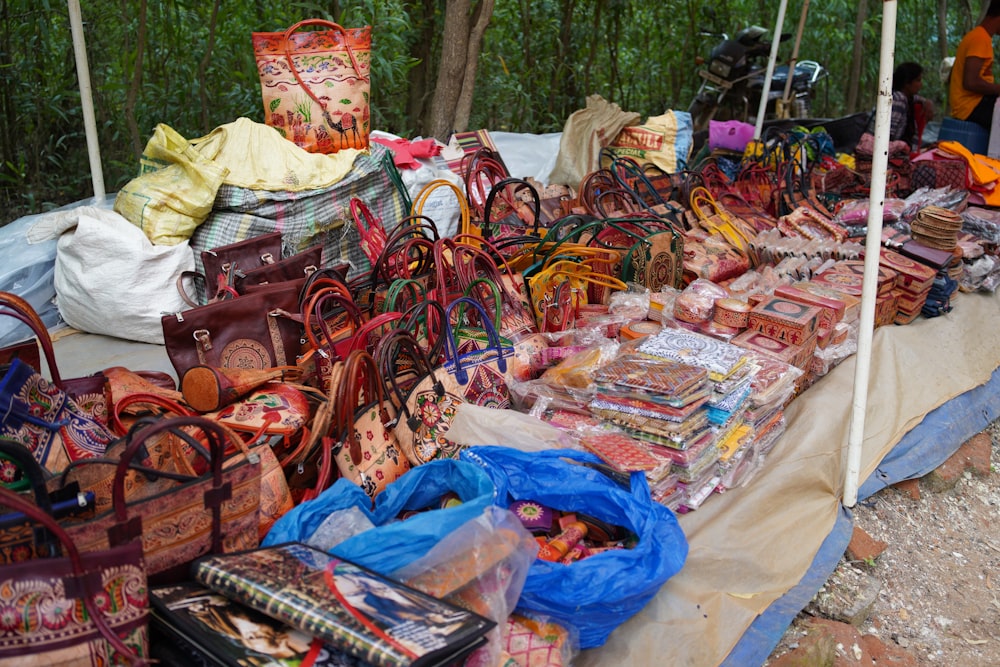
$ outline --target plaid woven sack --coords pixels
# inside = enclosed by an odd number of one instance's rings
[[[945,160],[933,159],[914,162],[910,179],[910,186],[913,191],[924,186],[931,189],[946,187],[958,189],[967,189],[968,165],[962,160]]]
[[[282,232],[283,258],[321,244],[324,268],[346,261],[350,267],[348,274],[351,279],[370,269],[370,263],[362,249],[361,238],[356,227],[352,223],[351,200],[357,198],[367,203],[374,217],[381,220],[387,232],[391,232],[408,213],[408,208],[383,161],[388,149],[376,143],[371,146],[369,154],[359,154],[345,177],[330,187],[296,192],[252,189],[225,184],[220,187],[212,213],[195,231],[190,243],[195,256],[196,270],[202,272],[201,252],[276,231]]]

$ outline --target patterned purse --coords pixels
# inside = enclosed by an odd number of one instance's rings
[[[366,350],[354,350],[346,359],[337,394],[336,411],[329,441],[336,464],[341,476],[360,485],[372,500],[390,484],[411,468],[410,462],[402,453],[391,425],[394,408],[385,395],[385,384],[373,358]]]
[[[370,100],[371,28],[367,27],[348,30],[335,23],[319,19],[310,19],[296,23],[283,32],[256,32],[251,36],[261,82],[265,122],[300,147],[310,152],[332,153],[345,149],[369,149],[370,117]],[[301,27],[322,26],[327,30],[298,32]]]
[[[395,376],[387,379],[401,407],[394,431],[401,447],[413,466],[442,458],[457,458],[460,448],[445,437],[459,406],[464,403],[499,409],[510,408],[509,388],[505,378],[509,359],[514,353],[513,348],[504,344],[494,328],[487,312],[476,300],[462,296],[446,308],[449,325],[445,327],[445,363],[439,367],[433,366],[411,335],[393,331],[387,345],[403,346],[418,366],[415,370],[418,379],[404,395]],[[450,323],[457,307],[469,308],[478,313],[480,326],[486,334],[488,344],[481,347],[471,344],[466,348],[460,344]]]
[[[25,516],[30,522],[40,525],[50,540],[48,546],[55,551],[63,550],[64,556],[31,560],[0,566],[0,603],[9,615],[0,640],[0,663],[24,665],[66,665],[72,667],[94,667],[115,664],[146,664],[143,657],[148,655],[148,597],[141,544],[134,540],[119,546],[82,554],[71,537],[48,513],[23,497],[5,489],[0,489],[0,505]]]
[[[67,519],[63,525],[81,552],[103,551],[140,538],[148,576],[152,583],[173,583],[186,577],[191,560],[210,553],[224,553],[255,548],[259,540],[258,530],[261,499],[261,464],[258,456],[245,454],[238,450],[227,456],[226,451],[232,436],[224,427],[206,418],[195,416],[179,416],[138,423],[130,434],[116,469],[112,487],[112,508],[92,518]],[[126,478],[133,463],[145,446],[164,432],[170,432],[186,441],[201,457],[194,467],[207,466],[205,472],[197,476],[161,474],[177,482],[167,490],[133,501],[126,499]],[[188,432],[191,426],[201,432],[196,436]]]

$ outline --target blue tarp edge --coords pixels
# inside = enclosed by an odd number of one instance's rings
[[[947,459],[967,440],[1000,416],[1000,369],[996,369],[988,382],[958,396],[927,414],[924,419],[901,439],[859,489],[859,500],[865,499],[888,486],[907,479],[918,478],[932,471]],[[764,664],[794,619],[820,589],[836,568],[849,543],[853,528],[853,514],[842,506],[833,528],[822,544],[809,569],[797,585],[773,603],[752,624],[719,667],[744,667]]]

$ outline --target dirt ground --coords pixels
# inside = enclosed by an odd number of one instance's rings
[[[921,482],[919,499],[889,487],[854,507],[855,525],[888,546],[880,556],[867,562],[849,562],[845,556],[826,585],[788,629],[767,663],[801,645],[809,619],[822,607],[823,598],[843,586],[874,584],[879,591],[871,612],[858,629],[864,635],[874,635],[885,644],[894,644],[913,656],[913,664],[952,667],[983,667],[1000,665],[1000,419],[987,429],[992,441],[992,472],[983,480],[966,471],[952,490],[934,492]],[[857,649],[837,646],[841,665],[857,664]]]

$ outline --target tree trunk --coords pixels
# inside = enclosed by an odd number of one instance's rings
[[[209,94],[207,84],[207,72],[212,56],[216,34],[217,20],[221,0],[215,0],[212,7],[208,29],[208,36],[204,54],[199,64],[198,70],[199,76],[198,88],[201,107],[202,130],[206,134],[211,131],[211,119]]]
[[[456,131],[467,131],[470,119],[474,94],[479,55],[481,51],[484,34],[488,26],[494,10],[494,0],[480,0],[476,10],[476,14],[469,38],[467,61],[461,91],[456,108],[453,126]]]
[[[550,117],[557,111],[557,107],[563,107],[563,100],[572,100],[576,98],[575,83],[571,68],[566,66],[572,47],[572,31],[575,0],[562,0],[561,7],[561,29],[558,42],[556,46],[556,62],[552,68],[549,89],[552,93],[548,96],[547,105],[547,110]],[[568,80],[564,81],[563,77],[568,72],[570,76]],[[560,95],[556,95],[556,91],[561,91]]]
[[[146,34],[147,4],[146,0],[140,0],[139,4],[138,27],[136,39],[135,61],[130,82],[127,90],[124,111],[124,115],[136,160],[138,161],[141,156],[144,146],[135,115],[135,109],[142,82],[144,53],[146,44]]]
[[[414,26],[417,30],[417,38],[412,46],[410,55],[417,64],[407,72],[408,86],[407,120],[417,135],[424,135],[427,127],[425,120],[426,104],[429,94],[429,75],[432,64],[432,46],[435,34],[434,13],[435,5],[434,0],[423,0],[413,5],[413,14],[422,17],[419,24]]]
[[[860,87],[863,49],[863,29],[867,16],[868,0],[859,0],[856,18],[851,73],[847,83],[847,96],[846,111],[848,115],[854,113],[858,104],[858,92]]]
[[[431,113],[429,127],[430,135],[446,143],[454,127],[455,113],[461,92],[466,68],[470,33],[470,24],[471,4],[470,0],[446,0],[445,20],[442,36],[441,60],[439,64],[434,96],[431,102]]]

